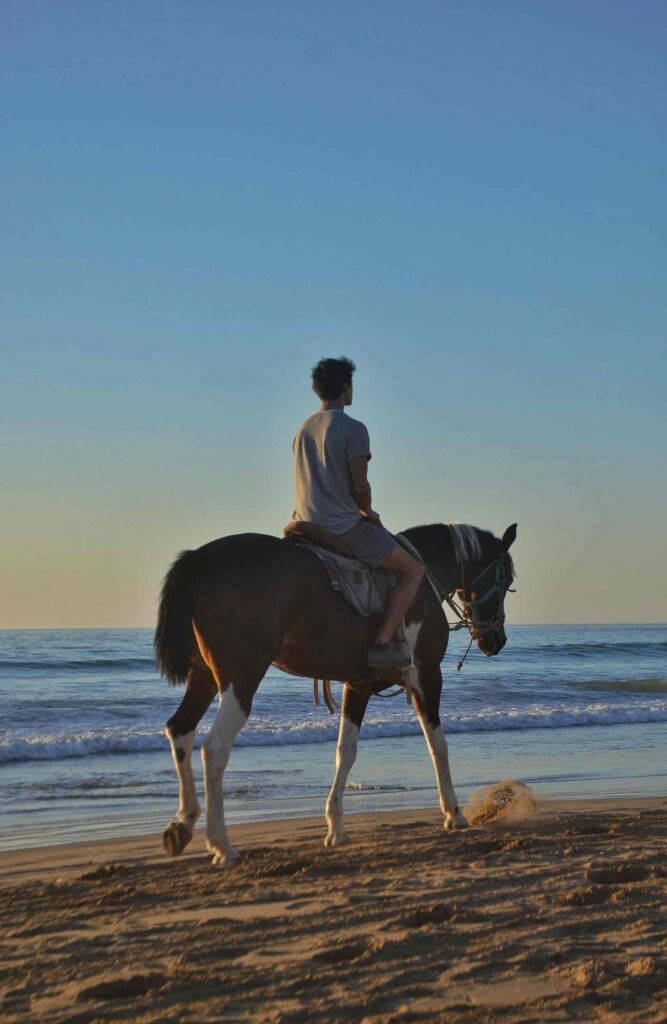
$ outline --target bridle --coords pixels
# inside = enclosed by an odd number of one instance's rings
[[[462,566],[462,586],[444,596],[445,601],[460,621],[449,625],[452,632],[465,627],[470,632],[470,642],[463,657],[457,664],[457,670],[460,671],[474,641],[488,633],[499,630],[505,622],[504,594],[511,589],[504,586],[506,578],[505,567],[505,553],[501,553],[495,560],[487,565],[473,580],[466,584]],[[466,598],[466,593],[474,584],[491,570],[495,570],[493,583],[481,597]],[[480,618],[479,609],[496,596],[495,611],[488,619]],[[461,603],[461,607],[455,602],[454,593],[458,596]]]
[[[485,567],[470,583],[466,584],[464,575],[462,573],[462,587],[457,590],[463,607],[461,615],[476,638],[486,633],[500,628],[505,621],[504,602],[504,593],[505,571],[503,555],[500,555],[496,560]],[[481,597],[469,599],[465,597],[466,590],[468,590],[491,569],[495,569],[494,580],[491,586]],[[478,609],[494,597],[497,597],[495,613],[488,619],[480,619]]]
[[[501,627],[505,622],[504,595],[507,591],[512,592],[509,586],[505,587],[507,551],[501,551],[498,557],[484,567],[470,583],[466,584],[462,564],[462,586],[446,593],[429,569],[420,553],[403,533],[395,537],[423,566],[427,578],[440,604],[446,603],[457,617],[458,621],[448,624],[450,631],[467,628],[470,635],[470,642],[464,656],[457,664],[457,670],[460,670],[471,648],[473,641],[486,634]],[[495,569],[493,584],[480,598],[467,599],[465,594],[476,582],[488,573],[491,569]],[[494,596],[497,596],[495,613],[488,619],[480,619],[478,609]],[[455,601],[454,594],[460,597],[461,607]]]

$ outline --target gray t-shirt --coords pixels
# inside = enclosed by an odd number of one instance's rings
[[[294,439],[295,497],[295,519],[321,525],[338,536],[355,527],[363,517],[352,495],[352,480],[348,462],[362,456],[371,459],[369,436],[366,427],[339,409],[316,412],[305,421]]]

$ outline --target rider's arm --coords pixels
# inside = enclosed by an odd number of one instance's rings
[[[367,476],[368,461],[366,456],[360,456],[349,461],[352,484],[352,495],[360,511],[365,514],[371,509],[371,488]]]
[[[371,489],[367,476],[368,460],[366,456],[361,456],[350,460],[349,464],[352,482],[352,495],[360,511],[372,521],[379,520],[377,514],[372,510]]]

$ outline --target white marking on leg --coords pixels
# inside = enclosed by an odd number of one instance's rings
[[[231,685],[222,696],[219,709],[202,748],[206,798],[207,824],[207,848],[214,857],[213,864],[229,863],[240,857],[229,841],[224,820],[223,777],[235,738],[248,718],[241,708]]]
[[[194,747],[196,730],[173,738],[168,727],[166,733],[170,743],[173,759],[179,782],[179,806],[175,821],[187,823],[193,830],[201,810],[197,797],[192,766],[192,754]]]
[[[415,651],[420,630],[423,622],[415,622],[405,627],[405,635],[413,656],[413,666],[404,671],[405,686],[408,699],[408,703],[411,701],[413,692],[417,692],[418,696],[423,699],[423,691],[420,684],[417,660],[415,656]]]
[[[349,773],[356,759],[358,742],[359,728],[343,714],[340,724],[336,755],[336,770],[334,780],[326,803],[326,817],[328,825],[328,833],[325,839],[325,846],[330,847],[340,845],[350,840],[343,826],[343,795]]]
[[[417,712],[434,766],[438,788],[440,805],[444,818],[444,826],[446,830],[467,826],[467,821],[460,811],[450,772],[447,742],[441,725],[432,727],[418,707]]]

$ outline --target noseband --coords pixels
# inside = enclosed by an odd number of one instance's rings
[[[445,596],[445,600],[460,620],[455,624],[450,624],[450,629],[457,630],[466,627],[470,635],[470,641],[464,655],[457,664],[457,671],[461,670],[474,640],[492,631],[499,629],[505,621],[503,584],[505,575],[504,571],[503,554],[494,561],[485,567],[467,586],[463,577],[463,584],[459,591],[461,597],[462,609],[457,605],[453,597],[453,592]],[[465,593],[473,584],[495,566],[494,582],[487,592],[478,598],[466,599]],[[488,619],[480,619],[477,609],[497,594],[497,601],[495,614]]]
[[[460,592],[463,609],[463,617],[466,621],[471,634],[476,638],[481,635],[500,628],[505,621],[504,604],[504,593],[502,585],[504,581],[504,569],[502,555],[493,563],[484,569],[466,587],[465,578]],[[465,596],[466,589],[471,587],[495,565],[494,583],[481,597],[468,600]],[[489,619],[480,619],[478,609],[495,596],[497,596],[496,611]]]
[[[429,582],[440,603],[445,601],[460,621],[448,624],[451,631],[456,631],[464,627],[468,629],[470,636],[470,644],[463,658],[456,666],[460,670],[474,640],[501,627],[505,620],[504,606],[505,560],[507,556],[504,551],[492,562],[487,565],[470,583],[466,584],[462,565],[462,586],[445,594],[427,567],[421,555],[403,534],[398,534],[397,538],[406,549],[423,565]],[[465,593],[492,568],[495,568],[494,581],[491,587],[479,598],[466,599]],[[480,619],[478,609],[497,594],[496,612],[488,619]],[[454,593],[460,594],[461,608],[454,599]]]
[[[445,596],[444,599],[460,621],[449,626],[453,631],[466,627],[470,633],[471,641],[500,628],[505,621],[503,584],[505,579],[505,573],[502,553],[496,560],[488,565],[467,585],[463,576],[462,587]],[[467,599],[464,593],[493,568],[495,569],[494,581],[489,589],[480,597]],[[479,608],[495,596],[497,596],[495,613],[488,619],[480,619]],[[454,599],[454,593],[460,594],[461,608]]]

